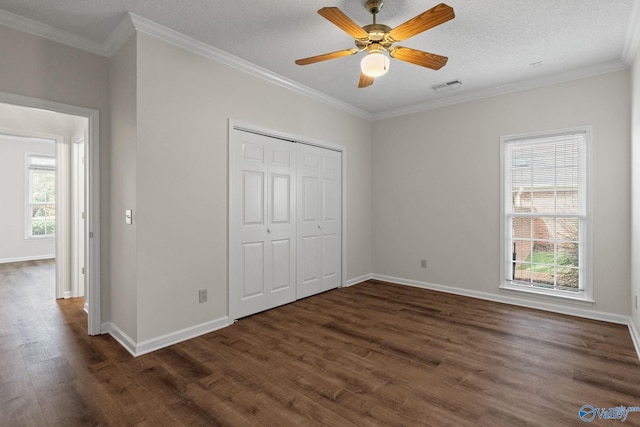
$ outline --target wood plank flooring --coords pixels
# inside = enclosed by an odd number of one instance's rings
[[[231,327],[134,359],[109,336],[88,337],[82,299],[54,300],[52,262],[42,261],[0,265],[0,426],[83,426],[87,425],[139,426],[254,426],[320,425],[333,426],[559,426],[584,425],[577,412],[585,404],[600,408],[640,406],[640,367],[627,327],[374,281],[312,297],[238,321]],[[624,425],[640,426],[640,413],[629,413]],[[621,421],[596,419],[588,425],[615,425]]]

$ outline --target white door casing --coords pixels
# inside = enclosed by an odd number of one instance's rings
[[[85,179],[85,143],[86,137],[83,133],[75,136],[72,140],[72,197],[72,212],[71,216],[72,222],[72,276],[72,285],[71,289],[72,293],[72,297],[83,297],[85,294],[85,238]]]

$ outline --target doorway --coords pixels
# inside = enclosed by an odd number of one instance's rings
[[[56,135],[55,165],[56,171],[56,214],[55,252],[56,260],[56,298],[85,296],[85,309],[88,313],[88,331],[90,335],[102,334],[100,294],[99,221],[99,115],[96,110],[0,92],[0,129],[5,133],[30,137],[52,133]]]

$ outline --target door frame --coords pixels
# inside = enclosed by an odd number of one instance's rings
[[[85,297],[86,306],[88,310],[88,335],[97,335],[102,333],[100,266],[100,170],[99,141],[99,114],[98,110],[31,97],[13,94],[0,91],[0,102],[10,104],[84,117],[88,119],[88,127],[85,157],[89,160],[85,162],[86,189],[85,234],[86,284],[88,293]]]
[[[84,220],[83,215],[86,208],[86,193],[84,176],[86,171],[84,166],[85,162],[84,157],[86,138],[85,132],[72,136],[70,143],[70,160],[71,180],[71,207],[70,220],[71,228],[70,232],[71,238],[71,249],[72,253],[70,266],[71,292],[72,297],[84,297],[85,293],[84,266],[84,257],[85,255],[84,244],[86,240],[84,226]],[[88,306],[85,300],[85,310],[88,310]]]
[[[231,310],[232,305],[231,300],[230,283],[229,279],[230,275],[230,268],[231,216],[234,211],[232,203],[231,191],[233,179],[232,176],[233,169],[231,153],[231,145],[233,142],[232,133],[235,131],[244,131],[254,133],[273,138],[322,148],[340,152],[342,157],[341,162],[341,179],[342,183],[341,188],[341,276],[339,287],[344,287],[347,283],[346,277],[347,263],[347,227],[346,223],[347,211],[347,199],[346,195],[347,183],[347,148],[341,145],[285,133],[262,127],[230,118],[228,120],[228,133],[227,137],[228,143],[228,209],[227,228],[228,232],[227,241],[227,278],[228,300],[228,314],[230,322],[237,320]]]

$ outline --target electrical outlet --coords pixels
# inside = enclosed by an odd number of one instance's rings
[[[422,259],[421,262],[421,267],[422,269],[426,269],[427,267],[427,261],[426,259]]]
[[[202,303],[207,302],[208,298],[206,289],[202,289],[200,290],[199,291],[199,303]]]

